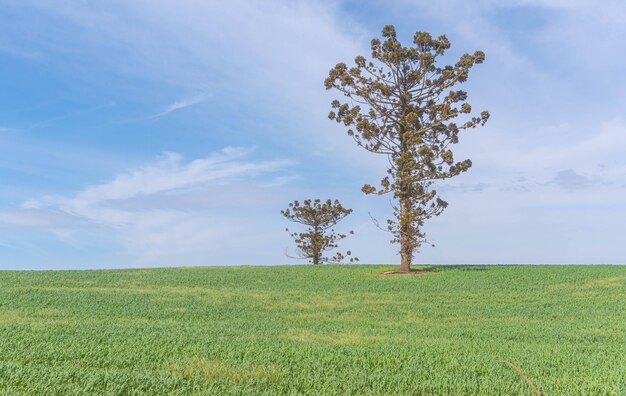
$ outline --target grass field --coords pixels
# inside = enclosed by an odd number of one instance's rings
[[[226,267],[100,271],[0,272],[0,395],[123,394],[355,394],[468,395],[533,395],[532,390],[514,370],[495,360],[506,359],[520,367],[544,395],[625,395],[626,387],[626,266],[560,266],[442,267],[424,275],[378,276],[387,266],[298,266],[294,267]]]

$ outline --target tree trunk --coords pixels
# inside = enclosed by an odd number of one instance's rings
[[[409,273],[411,265],[413,250],[411,243],[411,228],[410,215],[412,204],[409,192],[409,185],[406,179],[410,174],[411,169],[407,167],[407,163],[404,159],[405,156],[410,156],[409,149],[405,136],[406,128],[402,123],[399,128],[400,148],[400,157],[401,161],[398,165],[399,169],[399,189],[400,211],[399,215],[400,241],[400,252],[401,258],[400,271]],[[406,98],[409,96],[405,88],[401,97],[401,111],[403,115],[407,116],[407,107]]]
[[[405,272],[409,272],[411,267],[413,251],[411,241],[411,226],[409,213],[411,209],[411,201],[407,198],[401,198],[400,201],[400,252],[401,258],[400,271]]]
[[[319,220],[317,220],[313,226],[314,234],[312,238],[311,242],[313,246],[313,255],[312,260],[314,265],[320,264],[320,260],[322,253],[322,232],[319,225]]]

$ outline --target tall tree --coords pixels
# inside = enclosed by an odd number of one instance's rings
[[[338,200],[333,201],[329,199],[323,202],[319,199],[312,200],[308,199],[301,203],[297,200],[290,203],[288,208],[281,211],[282,215],[292,221],[306,226],[305,232],[291,232],[286,229],[294,240],[298,249],[298,255],[294,258],[307,259],[314,264],[329,262],[339,263],[352,254],[349,250],[345,254],[337,251],[333,257],[328,257],[324,252],[338,248],[338,242],[348,235],[336,232],[333,228],[337,223],[351,213],[352,209],[344,208]],[[350,262],[357,262],[359,258],[351,257]],[[352,230],[348,234],[355,234]]]
[[[355,57],[355,67],[348,68],[345,63],[338,63],[330,72],[324,83],[327,89],[337,89],[348,98],[346,102],[333,101],[329,118],[347,126],[349,136],[353,137],[357,144],[370,152],[389,156],[388,175],[381,180],[379,188],[366,183],[361,190],[365,193],[383,195],[391,192],[394,198],[393,213],[396,220],[387,220],[387,228],[394,236],[391,243],[400,243],[401,271],[410,271],[414,252],[426,241],[423,229],[425,221],[440,214],[448,204],[436,194],[434,181],[452,177],[468,170],[472,164],[470,160],[455,161],[450,146],[457,143],[460,131],[485,124],[490,115],[486,110],[471,118],[471,106],[466,101],[468,95],[465,91],[454,89],[457,84],[465,82],[472,67],[483,62],[486,57],[482,51],[464,55],[452,66],[437,66],[437,60],[451,45],[444,35],[434,38],[426,32],[416,32],[413,38],[413,46],[405,47],[398,41],[394,26],[388,25],[382,29],[383,41],[375,38],[371,42],[372,61],[368,61],[362,56]],[[452,120],[464,114],[465,118],[459,125]]]

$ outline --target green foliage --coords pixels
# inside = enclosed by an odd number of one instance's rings
[[[395,220],[388,220],[387,228],[394,236],[392,243],[401,243],[402,270],[409,270],[414,252],[426,241],[423,229],[425,221],[440,214],[448,204],[437,195],[433,185],[435,181],[456,176],[468,170],[472,164],[470,160],[455,161],[450,146],[458,143],[460,131],[484,125],[490,116],[486,110],[478,116],[470,117],[458,125],[453,119],[472,112],[465,91],[453,89],[457,84],[465,82],[472,67],[483,62],[486,55],[481,51],[464,55],[452,66],[438,67],[437,58],[450,48],[450,43],[444,35],[434,39],[429,33],[415,32],[412,47],[403,47],[396,36],[395,27],[388,25],[381,30],[384,41],[376,39],[371,40],[372,61],[368,61],[362,56],[355,57],[355,66],[350,68],[344,63],[337,64],[330,72],[324,83],[327,89],[336,89],[347,97],[347,102],[333,101],[329,118],[345,125],[358,145],[371,152],[389,156],[388,176],[382,179],[378,188],[366,183],[361,190],[367,194],[383,194],[392,193],[397,202],[393,207]]]
[[[506,359],[520,367],[544,395],[623,395],[626,388],[626,266],[590,266],[446,267],[424,275],[388,276],[378,275],[390,266],[322,266],[192,268],[98,271],[0,272],[0,394],[5,395],[256,395],[297,394],[388,395],[532,395],[532,391],[514,370],[495,360]]]
[[[298,256],[292,258],[307,259],[314,264],[329,263],[339,263],[351,255],[351,250],[345,253],[337,252],[332,257],[324,256],[324,252],[338,248],[338,242],[348,236],[345,234],[337,233],[333,228],[336,224],[351,213],[352,209],[344,208],[338,200],[333,201],[329,199],[324,202],[319,199],[312,200],[308,199],[301,203],[295,199],[286,210],[282,210],[281,214],[289,220],[306,226],[305,232],[290,232],[288,228],[286,230],[294,240],[298,249]],[[360,261],[355,257],[351,257],[349,262],[354,263]],[[352,230],[348,234],[355,234]]]

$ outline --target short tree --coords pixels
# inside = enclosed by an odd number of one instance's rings
[[[410,271],[414,252],[426,241],[423,226],[426,220],[441,213],[448,204],[437,196],[433,181],[453,177],[471,168],[471,160],[455,161],[450,146],[457,143],[460,131],[485,124],[490,114],[484,110],[478,117],[469,117],[460,124],[451,121],[456,117],[469,114],[471,110],[465,91],[452,89],[456,84],[466,82],[471,67],[484,61],[485,55],[480,51],[464,55],[452,66],[438,67],[435,60],[451,47],[445,35],[434,39],[429,33],[417,32],[413,38],[414,47],[403,47],[396,36],[395,27],[388,25],[381,30],[384,41],[376,39],[371,40],[372,61],[368,61],[362,56],[356,56],[354,67],[349,68],[342,62],[331,69],[324,83],[327,89],[336,89],[348,97],[348,102],[333,101],[329,118],[349,127],[348,133],[358,145],[371,152],[388,156],[389,160],[388,175],[382,179],[378,188],[367,184],[361,190],[367,194],[393,194],[395,201],[393,208],[394,220],[387,220],[387,228],[394,236],[392,243],[400,243],[401,271]]]
[[[289,256],[294,258],[307,259],[314,264],[329,263],[339,263],[352,254],[349,250],[345,254],[337,251],[332,257],[328,257],[325,252],[338,248],[338,242],[348,236],[345,234],[337,233],[333,228],[337,223],[351,213],[352,209],[344,208],[338,200],[333,201],[329,199],[323,202],[319,199],[312,200],[308,199],[301,203],[297,200],[290,203],[288,208],[281,211],[282,215],[292,221],[306,226],[305,232],[292,232],[287,228],[286,230],[294,240],[298,251],[297,256]],[[355,257],[351,257],[349,261],[354,263],[359,259]],[[347,234],[355,234],[352,230]]]

